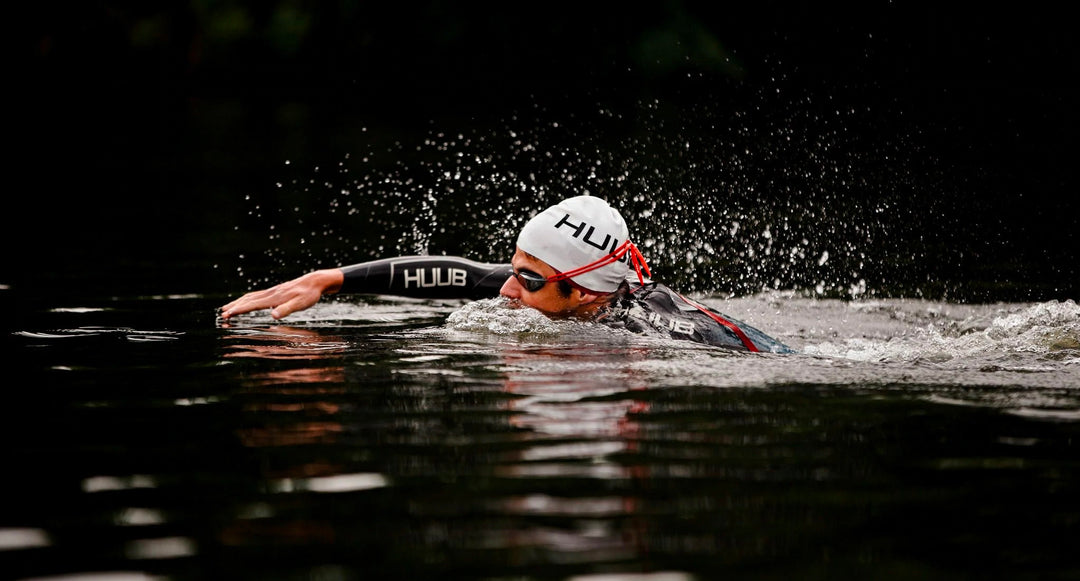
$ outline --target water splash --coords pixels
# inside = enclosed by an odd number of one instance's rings
[[[449,315],[446,322],[448,328],[459,331],[480,332],[501,335],[534,335],[553,336],[565,333],[575,327],[582,326],[583,323],[555,320],[532,308],[518,306],[515,302],[504,297],[480,300],[467,304]]]
[[[804,353],[864,361],[932,362],[937,363],[952,362],[957,365],[976,365],[986,372],[995,370],[1034,372],[1060,368],[1058,364],[1042,366],[1030,356],[1020,357],[1016,355],[1035,354],[1048,361],[1070,364],[1080,360],[1080,306],[1071,300],[1062,302],[1053,301],[1029,306],[1020,311],[995,317],[986,325],[982,316],[969,317],[962,320],[949,320],[916,329],[910,335],[893,337],[887,340],[850,338],[838,343],[825,342],[804,347]]]
[[[935,292],[931,269],[956,258],[932,237],[931,221],[941,226],[940,189],[945,187],[933,169],[933,160],[905,136],[876,127],[869,108],[842,107],[830,100],[762,91],[749,107],[722,100],[683,103],[649,100],[628,104],[601,104],[591,112],[555,110],[536,105],[511,117],[460,128],[432,127],[413,141],[369,142],[360,153],[347,155],[334,169],[289,167],[292,177],[281,181],[275,190],[252,197],[252,214],[270,233],[265,258],[274,266],[265,279],[251,280],[253,287],[297,274],[297,264],[307,269],[406,254],[457,254],[484,261],[508,261],[518,230],[531,215],[568,195],[600,195],[620,209],[659,277],[686,292],[748,294],[768,289],[801,289],[820,296],[861,297],[890,292],[913,295]]]

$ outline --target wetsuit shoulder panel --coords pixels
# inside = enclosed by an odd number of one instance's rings
[[[689,300],[662,284],[650,283],[643,286],[632,285],[632,292],[626,292],[618,299],[614,314],[628,328],[634,330],[647,330],[668,335],[673,338],[686,340],[739,350],[781,353],[792,353],[791,348],[751,326],[698,303]]]

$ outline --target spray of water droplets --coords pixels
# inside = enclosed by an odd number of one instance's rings
[[[501,120],[452,129],[435,125],[411,142],[401,139],[377,145],[374,139],[344,157],[331,172],[322,167],[297,168],[271,192],[252,197],[253,213],[268,231],[266,257],[275,267],[259,285],[311,269],[408,254],[454,254],[484,261],[509,261],[518,230],[530,216],[564,197],[585,194],[603,197],[622,212],[657,278],[689,293],[747,294],[769,289],[793,289],[821,296],[861,296],[892,292],[918,295],[932,276],[925,268],[936,244],[925,237],[928,222],[941,217],[930,160],[904,137],[875,128],[871,111],[807,97],[761,96],[756,107],[741,109],[717,102],[673,103],[657,100],[572,112],[548,110],[540,105]]]

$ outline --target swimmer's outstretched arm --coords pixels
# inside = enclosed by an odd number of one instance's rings
[[[509,264],[480,263],[458,257],[442,256],[412,256],[384,259],[338,268],[318,270],[267,289],[250,292],[220,308],[220,317],[224,319],[258,310],[271,309],[271,317],[278,319],[312,306],[325,294],[344,293],[380,294],[424,298],[462,298],[475,299],[499,296],[499,290],[510,274],[511,268]]]

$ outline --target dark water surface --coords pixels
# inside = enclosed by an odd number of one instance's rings
[[[597,2],[529,9],[476,3],[252,2],[34,4],[15,70],[10,190],[0,233],[0,347],[6,372],[0,418],[0,579],[374,579],[1077,579],[1080,530],[1080,238],[1077,174],[1078,55],[1072,18],[1046,7],[1008,10],[891,2],[829,7],[788,3],[659,2],[636,8]],[[482,261],[507,261],[518,229],[530,214],[564,197],[584,193],[606,197],[623,212],[657,279],[774,335],[800,352],[794,356],[747,355],[626,335],[481,302],[468,305],[358,297],[324,302],[279,324],[258,313],[221,326],[213,309],[241,293],[312,270],[401,254],[458,254]]]
[[[935,578],[1067,579],[1080,574],[1074,550],[1080,518],[1080,309],[1070,303],[965,306],[925,301],[835,301],[776,294],[710,303],[775,331],[802,352],[793,356],[749,355],[628,335],[587,324],[554,321],[487,301],[470,304],[384,300],[325,301],[285,326],[256,313],[223,327],[212,320],[219,297],[157,296],[43,306],[4,338],[14,398],[3,408],[7,439],[0,523],[0,568],[16,579],[113,572],[109,579],[326,579],[417,578],[622,579]]]

